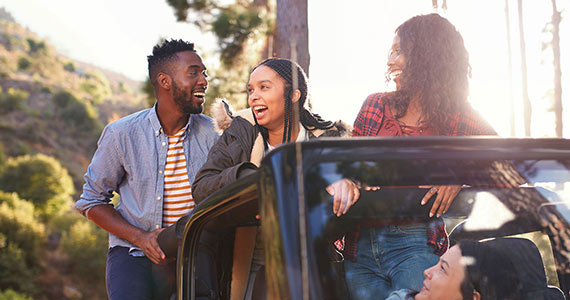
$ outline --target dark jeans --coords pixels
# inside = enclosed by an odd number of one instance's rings
[[[114,300],[168,300],[174,294],[176,287],[176,276],[175,261],[166,265],[159,265],[152,263],[147,257],[136,257],[129,255],[128,248],[122,247],[112,247],[108,252],[106,268],[106,286],[109,299]]]

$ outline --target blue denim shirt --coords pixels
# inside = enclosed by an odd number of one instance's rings
[[[111,123],[105,127],[98,142],[98,147],[84,177],[85,181],[80,199],[76,203],[76,209],[85,216],[92,207],[99,205],[108,205],[115,190],[121,197],[119,203],[115,208],[127,222],[143,230],[152,231],[162,227],[164,175],[168,146],[168,137],[163,131],[157,115],[155,107],[138,112]],[[183,145],[187,163],[188,177],[192,185],[196,174],[206,160],[209,150],[218,139],[218,135],[214,129],[213,122],[209,117],[199,114],[191,114],[186,129],[186,134]],[[134,245],[110,233],[109,238],[109,247],[120,246],[137,249]]]

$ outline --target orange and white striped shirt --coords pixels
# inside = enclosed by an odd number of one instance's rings
[[[169,141],[166,164],[164,172],[164,185],[163,208],[163,219],[162,226],[167,227],[175,223],[181,217],[191,212],[195,206],[192,195],[192,191],[187,172],[187,162],[184,154],[183,143],[186,128],[183,128],[173,136],[168,137]]]

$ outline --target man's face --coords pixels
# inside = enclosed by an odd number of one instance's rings
[[[205,100],[205,94],[208,82],[207,81],[206,69],[200,57],[195,52],[189,51],[178,52],[176,61],[174,62],[175,66],[172,73],[172,90],[173,100],[183,113],[188,114],[197,114],[201,113],[203,109],[202,105]]]

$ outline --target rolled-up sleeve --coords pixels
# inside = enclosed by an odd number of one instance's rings
[[[109,124],[103,131],[97,144],[98,147],[84,177],[85,183],[83,187],[83,191],[79,199],[76,203],[76,209],[85,216],[89,209],[95,206],[100,205],[109,204],[113,196],[113,192],[115,192],[126,174],[122,163],[121,156],[118,145],[118,138],[117,134],[113,129],[112,124]]]

